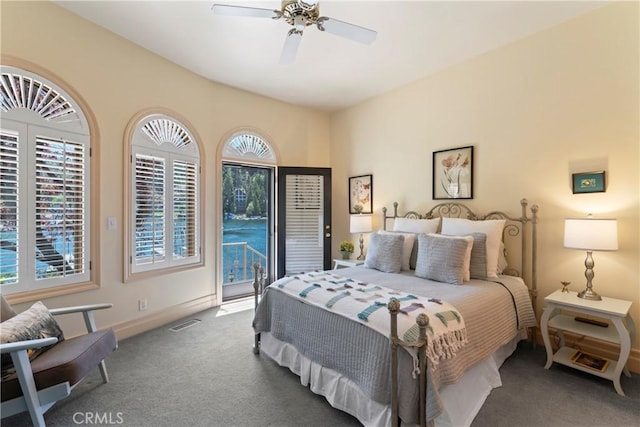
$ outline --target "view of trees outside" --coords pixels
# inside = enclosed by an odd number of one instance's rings
[[[256,217],[265,217],[267,213],[267,188],[266,184],[267,174],[267,170],[256,168],[247,168],[225,165],[223,168],[223,208],[224,218],[232,218],[237,216]]]

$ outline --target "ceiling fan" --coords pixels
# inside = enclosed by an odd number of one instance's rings
[[[281,64],[291,64],[295,59],[302,36],[304,28],[315,24],[320,31],[324,31],[365,44],[371,44],[376,38],[377,32],[373,30],[331,18],[319,16],[319,0],[282,0],[280,10],[276,10],[241,6],[218,4],[213,4],[212,10],[215,14],[231,16],[239,16],[277,19],[284,19],[288,24],[293,26],[287,34],[280,59]]]

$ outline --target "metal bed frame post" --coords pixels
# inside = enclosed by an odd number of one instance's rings
[[[427,425],[426,414],[426,401],[427,355],[427,328],[429,324],[429,319],[427,315],[423,313],[419,314],[416,320],[419,330],[418,340],[414,342],[407,342],[402,340],[398,337],[397,326],[397,318],[400,308],[400,303],[396,298],[392,298],[387,306],[391,317],[390,322],[391,327],[390,334],[391,358],[392,394],[391,398],[392,422],[392,427],[398,427],[399,423],[398,379],[398,347],[412,348],[416,348],[418,353],[419,379],[419,426],[424,427]]]
[[[257,309],[260,297],[263,291],[264,287],[265,280],[264,273],[264,269],[258,261],[253,264],[254,274],[254,280],[253,284],[254,292],[254,314]],[[253,354],[259,354],[260,350],[260,334],[256,333],[254,336],[254,341]]]
[[[537,221],[538,205],[535,204],[530,207],[531,217],[527,216],[528,199],[524,198],[520,201],[522,208],[522,214],[520,221],[522,224],[522,232],[521,242],[522,246],[521,253],[521,274],[524,279],[527,269],[527,236],[525,228],[526,224],[530,222],[532,226],[531,237],[531,269],[530,292],[530,297],[534,311],[536,310],[537,288]],[[536,348],[536,333],[537,328],[534,326],[531,336],[532,348]]]
[[[538,211],[538,205],[535,204],[531,206],[532,218],[531,217],[532,228],[532,255],[531,259],[532,261],[531,272],[532,270],[531,277],[532,285],[531,292],[532,304],[535,312],[536,308],[536,301],[538,293],[537,288],[537,225],[538,219],[537,215]]]

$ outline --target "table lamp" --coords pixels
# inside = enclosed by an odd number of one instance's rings
[[[368,233],[372,231],[372,215],[359,214],[357,215],[350,215],[350,233],[361,233],[359,239],[360,253],[356,260],[364,260],[364,255],[363,251],[364,245],[363,233]]]
[[[589,217],[578,219],[566,219],[564,230],[564,247],[569,248],[586,250],[587,254],[585,262],[586,271],[585,276],[587,280],[586,289],[578,293],[578,297],[590,300],[602,300],[601,296],[596,293],[593,289],[592,282],[594,275],[593,269],[594,263],[592,255],[592,251],[613,251],[618,249],[618,244],[617,221],[614,219],[596,219]]]

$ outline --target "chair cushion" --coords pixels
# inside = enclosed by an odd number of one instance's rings
[[[82,379],[103,360],[109,354],[117,348],[117,342],[113,329],[106,329],[83,335],[58,343],[31,361],[31,367],[34,374],[35,383],[38,390],[68,381],[72,387]],[[2,380],[1,388],[1,400],[4,401],[21,396],[22,392],[16,374],[14,373]]]

